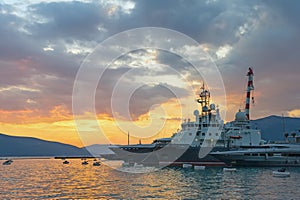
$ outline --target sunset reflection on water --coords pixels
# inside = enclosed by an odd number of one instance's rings
[[[300,196],[300,191],[296,189],[300,179],[300,170],[296,168],[289,169],[291,173],[291,178],[275,178],[271,176],[272,168],[238,168],[237,172],[231,173],[222,172],[222,168],[209,168],[203,171],[195,171],[191,169],[171,168],[166,168],[155,172],[139,174],[125,173],[110,168],[104,165],[98,166],[93,166],[91,160],[89,165],[81,165],[82,160],[69,160],[70,164],[66,165],[62,164],[62,160],[46,159],[42,159],[32,160],[15,160],[12,165],[6,166],[0,165],[0,199],[57,199],[61,198],[72,199],[145,199],[153,198],[164,199],[201,199],[206,198],[221,199],[291,199]]]

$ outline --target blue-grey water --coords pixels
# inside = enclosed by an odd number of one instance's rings
[[[291,173],[291,177],[285,178],[277,178],[272,176],[272,171],[277,168],[239,168],[233,173],[223,172],[221,168],[208,168],[202,171],[196,171],[192,169],[170,168],[165,168],[155,172],[140,174],[135,174],[120,172],[103,165],[95,167],[90,164],[86,166],[81,165],[81,160],[70,160],[70,165],[63,165],[61,160],[48,159],[40,160],[29,160],[15,160],[12,165],[6,166],[0,165],[0,199],[149,199],[153,198],[162,199],[283,199],[300,199],[300,168],[292,168],[288,169]]]

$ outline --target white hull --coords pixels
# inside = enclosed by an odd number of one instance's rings
[[[278,145],[264,145],[259,147],[242,150],[235,150],[220,152],[214,152],[210,154],[214,156],[222,161],[223,161],[229,165],[240,166],[280,166],[284,167],[293,166],[293,167],[300,166],[300,145],[290,144],[282,144]]]
[[[290,172],[285,172],[273,171],[273,173],[272,173],[274,177],[290,177]]]

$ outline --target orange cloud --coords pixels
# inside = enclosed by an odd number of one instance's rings
[[[114,144],[123,144],[127,143],[127,133],[129,130],[131,137],[131,143],[138,143],[141,138],[143,143],[148,143],[159,137],[169,137],[180,127],[181,117],[181,107],[176,101],[172,100],[169,102],[152,108],[150,112],[143,115],[134,121],[119,120],[117,121],[112,117],[107,114],[98,114],[93,120],[90,116],[94,116],[90,114],[79,116],[77,116],[77,123],[74,122],[73,115],[64,106],[55,106],[46,117],[36,110],[30,110],[8,111],[0,110],[0,116],[1,120],[0,127],[0,132],[11,135],[18,136],[36,137],[41,139],[66,143],[81,147],[86,145],[107,143]],[[81,133],[77,131],[81,129]]]
[[[288,112],[288,115],[291,117],[300,117],[300,109],[295,109],[293,110]]]
[[[37,109],[29,110],[31,109],[21,110],[11,110],[13,111],[7,110],[0,110],[0,121],[3,122],[9,123],[24,124],[36,123],[45,122],[53,122],[65,120],[69,120],[73,118],[73,116],[70,111],[63,106],[59,105],[60,106],[55,106],[47,113],[46,114],[41,111]]]

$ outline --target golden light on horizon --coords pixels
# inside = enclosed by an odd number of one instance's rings
[[[193,111],[199,106],[195,101],[197,97],[194,94],[186,98],[181,99],[180,103],[175,99],[171,99],[159,105],[156,105],[150,108],[149,112],[140,116],[135,120],[131,121],[125,120],[117,120],[107,114],[98,114],[96,117],[96,123],[85,119],[84,115],[80,117],[80,123],[83,133],[79,133],[77,129],[78,128],[70,111],[64,106],[54,106],[48,113],[48,115],[42,115],[42,113],[35,110],[18,110],[14,111],[0,110],[1,128],[0,133],[16,136],[34,137],[46,140],[70,144],[80,147],[95,144],[127,144],[127,133],[130,132],[130,139],[132,143],[138,143],[141,138],[142,143],[151,143],[154,139],[164,137],[170,137],[179,128],[181,123],[184,118],[194,120]],[[225,109],[227,113],[227,117],[224,121],[230,121],[234,119],[235,114],[239,109],[244,107],[243,99],[245,94],[232,94],[227,95],[227,103],[226,107],[220,107],[220,110]],[[290,117],[300,117],[300,109],[295,109],[287,112]],[[213,101],[217,106],[219,97],[214,97]],[[101,129],[103,134],[99,134],[99,126]],[[256,93],[256,96],[260,97],[260,93]],[[252,108],[255,109],[254,105]]]
[[[29,110],[8,113],[10,118],[1,122],[1,133],[17,136],[36,137],[36,138],[70,144],[80,147],[95,144],[103,144],[103,141],[110,141],[110,144],[127,144],[127,132],[129,131],[133,142],[137,142],[142,138],[143,143],[147,143],[159,137],[170,137],[180,126],[181,120],[183,117],[181,105],[175,100],[171,100],[167,102],[152,108],[149,113],[143,115],[133,122],[124,120],[118,122],[127,126],[128,130],[122,130],[113,118],[105,114],[98,115],[96,123],[92,121],[86,120],[84,116],[79,121],[79,125],[82,132],[78,132],[78,121],[76,124],[73,118],[66,109],[58,106],[52,109],[49,117],[34,116],[34,112]],[[18,121],[14,122],[11,122],[13,114],[18,116]],[[99,127],[95,127],[95,124],[100,125],[103,135],[99,134]],[[191,100],[185,99],[182,106]],[[161,126],[159,129],[155,130],[152,126],[156,127]],[[145,128],[142,133],[140,128]]]
[[[300,109],[296,109],[289,111],[288,114],[289,117],[300,117]]]

